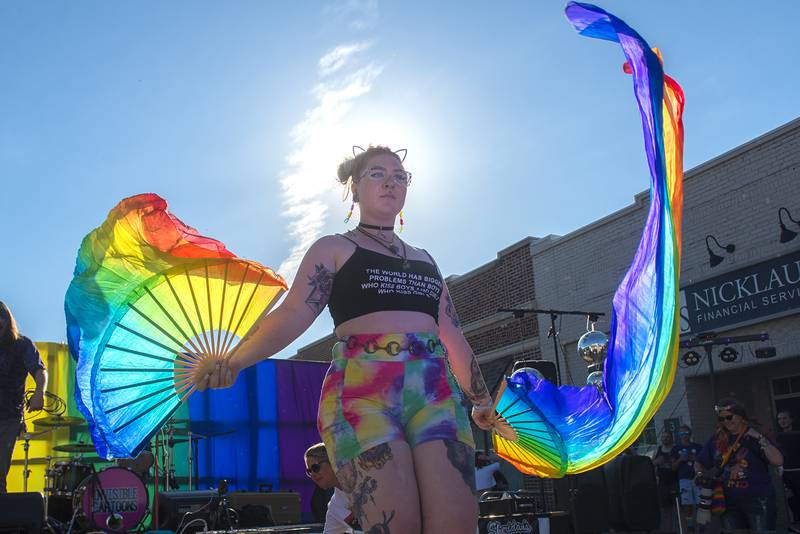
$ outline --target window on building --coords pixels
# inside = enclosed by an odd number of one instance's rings
[[[800,420],[800,375],[793,375],[791,376],[781,377],[772,379],[771,383],[774,409],[773,416],[776,416],[778,412],[785,411],[789,411],[795,421]]]

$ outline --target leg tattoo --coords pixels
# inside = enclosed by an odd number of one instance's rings
[[[388,443],[384,443],[372,448],[358,456],[359,468],[364,471],[371,469],[380,469],[389,461],[393,459],[391,449]]]
[[[475,491],[476,482],[475,480],[474,453],[472,449],[463,443],[455,441],[445,440],[444,443],[447,450],[447,456],[453,466],[461,475],[465,483],[471,491]]]
[[[357,473],[353,460],[343,466],[336,474],[338,480],[343,491],[347,493],[351,493],[356,489]]]
[[[389,524],[395,515],[395,511],[393,509],[388,517],[387,516],[385,511],[382,512],[383,516],[383,522],[374,524],[368,529],[364,531],[364,534],[391,534],[389,527]]]
[[[373,495],[377,489],[377,480],[376,480],[369,476],[365,476],[363,480],[358,484],[358,488],[352,493],[352,511],[355,517],[358,519],[360,524],[365,524],[366,515],[365,517],[364,506],[370,502],[376,504]]]

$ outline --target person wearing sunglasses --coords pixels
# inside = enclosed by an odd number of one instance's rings
[[[406,150],[394,151],[384,146],[372,146],[365,150],[359,147],[337,168],[338,180],[353,198],[347,222],[358,204],[359,223],[348,232],[322,237],[307,250],[284,302],[253,326],[226,361],[194,375],[198,389],[229,387],[243,369],[279,352],[306,330],[327,305],[338,341],[333,349],[332,362],[322,386],[317,425],[333,469],[344,491],[350,494],[354,514],[365,531],[398,534],[476,532],[478,507],[475,495],[474,442],[468,413],[462,405],[462,395],[472,404],[472,418],[480,429],[490,430],[495,420],[493,403],[474,354],[464,336],[444,278],[431,255],[400,238],[395,222],[404,223],[402,212],[411,184],[411,174],[404,167]],[[303,234],[315,229],[298,227],[294,231]]]
[[[704,470],[714,470],[721,481],[725,500],[725,509],[721,518],[723,532],[773,532],[776,527],[776,510],[775,495],[769,467],[782,465],[784,458],[773,442],[754,427],[743,405],[732,399],[720,400],[716,408],[719,425],[717,431],[700,452],[694,465],[695,471],[701,478]]]
[[[324,491],[333,490],[327,504],[324,516],[324,527],[323,534],[350,534],[355,532],[353,528],[354,519],[349,498],[343,491],[327,457],[327,451],[324,443],[317,443],[306,450],[304,457],[306,468],[306,473],[320,490]]]

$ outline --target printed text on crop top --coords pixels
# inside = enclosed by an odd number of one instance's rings
[[[429,262],[420,260],[409,260],[410,268],[403,270],[401,259],[363,248],[356,244],[356,250],[335,274],[328,303],[329,308],[335,327],[350,319],[378,311],[414,311],[428,314],[438,323],[439,304],[443,283],[437,268]]]

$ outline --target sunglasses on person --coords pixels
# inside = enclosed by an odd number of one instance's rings
[[[313,475],[311,474],[317,474],[320,472],[322,464],[325,463],[330,463],[326,460],[323,460],[319,462],[312,464],[306,469],[306,473],[309,478]]]
[[[376,182],[383,182],[389,174],[398,186],[404,187],[408,187],[411,181],[412,175],[411,173],[403,170],[397,170],[390,173],[386,168],[377,166],[378,167],[373,167],[366,170],[360,175],[360,178],[367,177]]]
[[[719,423],[720,422],[727,421],[732,421],[735,416],[734,414],[731,414],[723,416],[721,414],[718,418]]]

